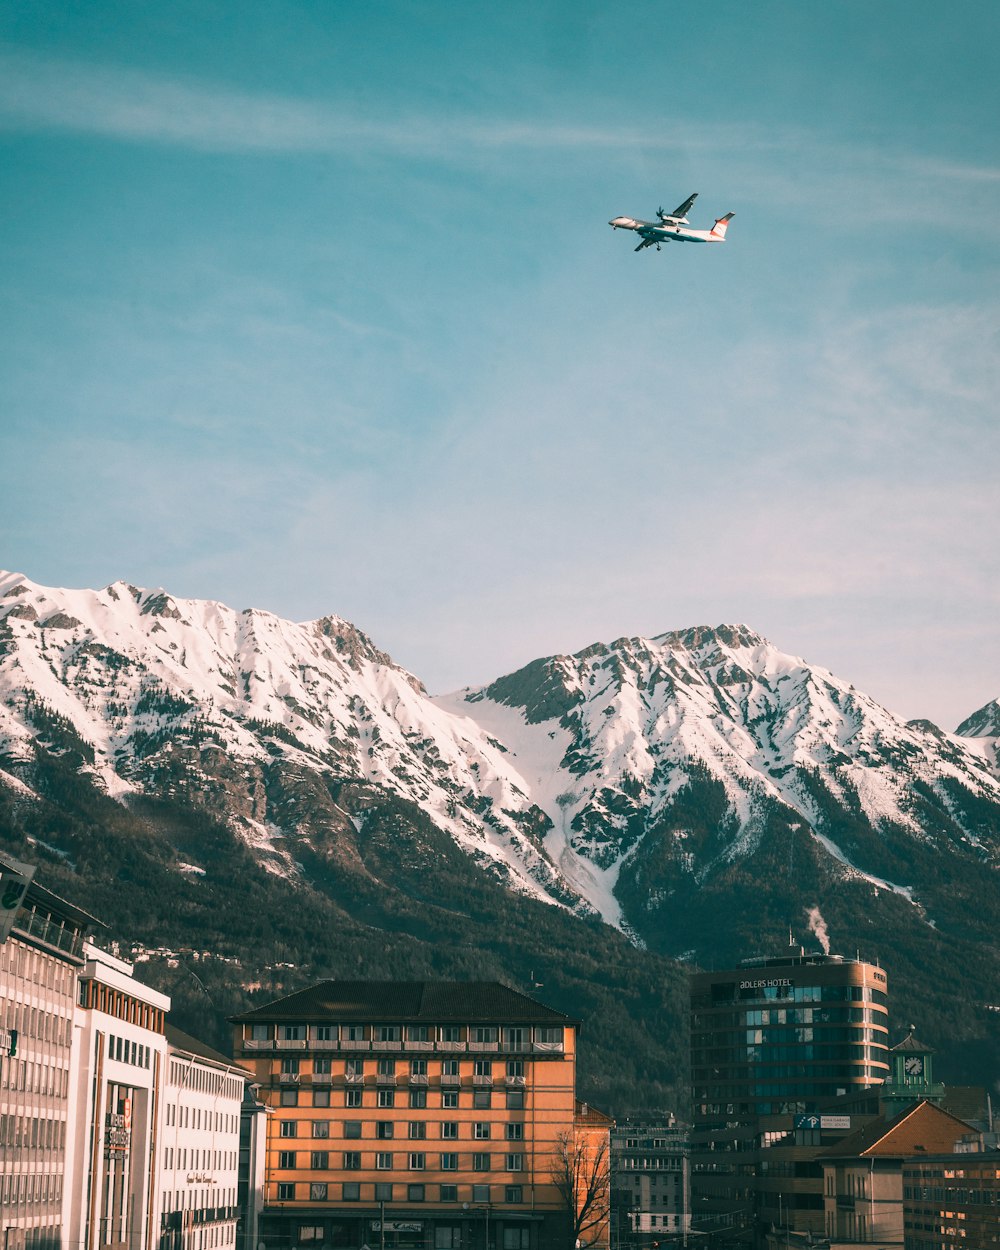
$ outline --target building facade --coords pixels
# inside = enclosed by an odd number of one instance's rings
[[[902,1172],[904,1250],[989,1250],[1000,1245],[1000,1152],[994,1151],[978,1153],[942,1154],[925,1158],[910,1158],[904,1162]]]
[[[267,1247],[370,1245],[417,1250],[536,1250],[563,1243],[569,1216],[554,1175],[558,1154],[577,1139],[575,1081],[577,1022],[497,983],[327,982],[235,1018],[234,1057],[251,1070],[261,1098],[269,1106],[264,1210],[260,1240]],[[608,1244],[606,1222],[593,1244]]]
[[[65,1180],[73,1168],[70,1100],[73,1030],[77,976],[84,963],[84,937],[99,922],[34,882],[28,865],[0,862],[0,894],[9,902],[0,930],[0,1222],[5,1250],[58,1250],[69,1245],[63,1235]]]
[[[690,1229],[690,1152],[689,1127],[672,1118],[654,1123],[627,1123],[616,1127],[611,1134],[611,1151],[614,1203],[614,1225],[618,1244],[640,1241],[646,1243],[666,1235],[683,1234]]]
[[[887,978],[880,966],[834,955],[810,954],[794,948],[781,957],[748,961],[734,969],[694,974],[691,979],[692,1160],[692,1206],[695,1229],[728,1235],[734,1244],[753,1244],[769,1228],[820,1236],[825,1232],[821,1169],[815,1149],[857,1125],[829,1108],[882,1084],[889,1072]]]
[[[132,1250],[152,1250],[157,1232],[155,1213],[157,1160],[156,1151],[160,1088],[167,1050],[164,1026],[170,998],[134,980],[132,965],[88,942],[84,948],[85,963],[79,974],[74,1043],[74,1077],[70,1094],[75,1166],[67,1188],[64,1215],[68,1246],[87,1250],[111,1247]]]

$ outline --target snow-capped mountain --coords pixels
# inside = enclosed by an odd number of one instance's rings
[[[414,804],[481,864],[513,888],[603,919],[643,940],[680,952],[688,935],[676,921],[701,891],[787,861],[812,902],[825,891],[894,896],[932,926],[942,920],[941,865],[994,882],[1000,848],[1000,785],[989,749],[988,707],[952,736],[925,722],[905,723],[828,671],[782,652],[743,625],[693,629],[591,646],[578,654],[541,659],[485,687],[435,698],[352,625],[334,616],[296,625],[265,612],[183,599],[118,583],[99,591],[45,589],[16,574],[0,574],[0,781],[30,803],[38,761],[47,753],[78,751],[83,773],[124,805],[143,794],[204,804],[223,816],[271,871],[295,876],[304,846],[336,860],[366,817],[364,807],[340,801],[338,785],[358,781]]]

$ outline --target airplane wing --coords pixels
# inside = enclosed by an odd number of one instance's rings
[[[673,218],[680,218],[685,217],[688,212],[691,208],[699,193],[693,193],[692,195],[668,215]]]

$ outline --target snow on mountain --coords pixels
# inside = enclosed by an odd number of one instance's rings
[[[905,723],[822,668],[785,654],[744,626],[704,627],[592,646],[575,655],[543,658],[482,688],[434,698],[355,627],[335,616],[303,623],[116,583],[100,591],[48,589],[15,574],[0,574],[0,784],[31,785],[31,764],[40,751],[59,750],[57,727],[69,726],[96,781],[124,803],[143,793],[213,799],[261,860],[275,871],[295,873],[294,839],[315,842],[342,822],[364,822],[364,811],[343,811],[333,794],[340,781],[363,781],[413,802],[482,864],[518,889],[598,916],[636,933],[636,868],[657,861],[657,890],[671,874],[696,884],[756,851],[778,813],[790,828],[804,826],[831,874],[916,901],[904,843],[952,854],[995,858],[995,816],[1000,807],[1000,784],[982,750],[929,724]]]
[[[1000,700],[992,700],[961,723],[955,731],[956,735],[965,738],[971,750],[981,754],[991,766],[995,773],[1000,773]]]

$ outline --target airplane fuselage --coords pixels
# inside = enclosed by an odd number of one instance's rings
[[[634,231],[651,244],[658,244],[664,242],[692,242],[697,243],[724,242],[724,236],[716,233],[712,230],[697,230],[677,222],[668,220],[664,222],[650,222],[623,216],[611,220],[609,224],[615,229],[626,229]]]

